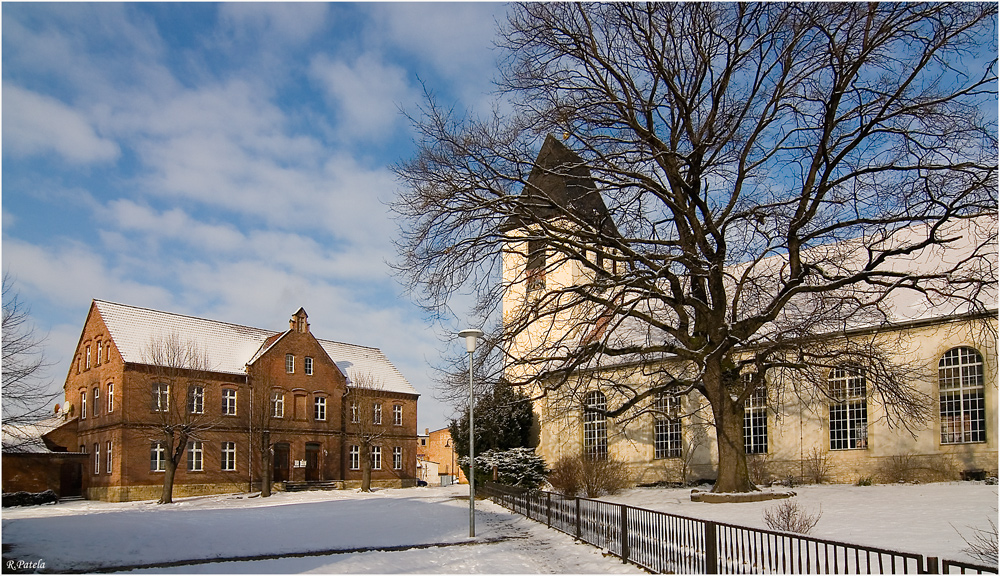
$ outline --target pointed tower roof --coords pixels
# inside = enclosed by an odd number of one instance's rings
[[[550,219],[569,211],[585,222],[606,233],[614,233],[614,224],[585,162],[581,157],[567,147],[550,133],[546,138],[536,159],[535,164],[521,193],[523,210],[532,212],[535,218]],[[501,228],[504,232],[523,226],[532,219],[513,214]]]

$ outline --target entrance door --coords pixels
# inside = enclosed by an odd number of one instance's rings
[[[60,469],[60,497],[74,496],[78,496],[82,495],[82,465],[77,462],[62,462]]]
[[[305,477],[306,481],[316,481],[320,480],[319,467],[319,458],[320,444],[316,443],[306,443],[306,458]]]
[[[290,451],[288,443],[278,443],[273,445],[273,474],[272,481],[277,482],[289,481],[289,455]]]

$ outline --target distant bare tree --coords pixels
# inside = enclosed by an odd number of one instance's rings
[[[9,273],[4,273],[2,280],[3,313],[2,324],[2,386],[4,438],[4,449],[16,451],[27,442],[36,440],[24,427],[37,421],[48,414],[48,406],[57,396],[59,392],[50,392],[43,372],[48,365],[44,356],[44,338],[36,333],[30,317],[30,310],[20,299],[13,286],[14,282]]]
[[[416,156],[395,168],[406,189],[392,207],[401,220],[398,269],[430,312],[446,311],[459,294],[474,293],[479,324],[500,316],[498,308],[508,294],[530,293],[516,309],[505,310],[497,346],[507,354],[502,367],[510,381],[579,407],[586,389],[609,389],[608,419],[629,419],[648,411],[656,394],[700,393],[711,407],[718,449],[717,492],[752,491],[743,439],[744,404],[764,379],[801,383],[795,394],[828,398],[829,372],[845,363],[866,366],[868,395],[880,403],[890,424],[923,423],[930,403],[912,387],[914,367],[897,364],[885,341],[854,328],[882,326],[894,320],[893,302],[903,296],[913,304],[988,320],[996,292],[997,182],[997,5],[993,3],[527,3],[514,5],[502,31],[501,97],[506,99],[491,118],[460,117],[431,99],[413,122],[420,138]],[[545,285],[545,275],[567,264],[580,269],[570,286]],[[514,277],[502,278],[502,257],[528,263]],[[611,366],[636,366],[632,375],[602,369]]]
[[[162,443],[165,470],[160,504],[171,503],[175,475],[190,441],[199,441],[199,433],[210,428],[219,420],[209,416],[204,405],[207,375],[211,368],[206,352],[200,350],[195,342],[182,342],[178,334],[171,335],[151,340],[143,352],[142,359],[149,376],[148,398],[153,416],[153,426],[159,433],[155,439]]]
[[[384,384],[381,379],[368,372],[352,373],[350,384],[343,403],[345,426],[350,437],[358,441],[362,480],[361,491],[371,492],[371,479],[374,466],[374,448],[381,448],[380,440],[388,434],[392,424],[384,419],[393,417],[387,404],[388,397],[384,396]],[[381,454],[383,460],[391,455]]]

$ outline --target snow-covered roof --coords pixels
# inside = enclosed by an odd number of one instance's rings
[[[94,305],[108,329],[110,336],[125,363],[149,364],[147,349],[152,342],[176,336],[181,342],[194,344],[207,358],[212,371],[229,374],[246,374],[246,365],[258,358],[270,338],[284,333],[275,331],[99,300],[94,300]],[[415,389],[378,348],[320,340],[320,344],[345,375],[350,378],[352,371],[363,370],[372,374],[382,385],[383,391],[418,394]]]
[[[5,423],[2,427],[2,444],[4,452],[33,453],[47,453],[51,451],[42,440],[42,436],[65,423],[67,419],[61,414],[57,414],[32,423],[12,424]]]
[[[752,345],[784,333],[787,327],[804,324],[803,317],[811,320],[816,334],[861,330],[955,317],[982,311],[996,312],[998,302],[997,275],[996,214],[948,221],[936,235],[950,240],[945,244],[929,246],[889,258],[878,269],[898,273],[942,277],[924,282],[925,292],[909,289],[904,282],[888,291],[882,286],[850,286],[841,300],[835,292],[832,298],[805,294],[793,299],[774,322],[764,326],[748,344]],[[850,276],[868,264],[870,253],[917,245],[928,236],[927,225],[919,224],[892,231],[811,248],[803,253],[802,260],[833,275]],[[609,317],[610,327],[597,326],[589,338],[603,338],[611,347],[619,348],[655,346],[671,339],[665,332],[633,317]],[[736,264],[727,270],[728,290],[732,290],[737,278],[743,277],[743,287],[758,288],[769,297],[782,276],[787,273],[787,255],[778,254],[753,263]],[[668,354],[648,353],[612,357],[599,354],[586,367],[591,369],[668,358]],[[674,313],[660,302],[638,300],[634,305],[645,309],[645,314],[668,322]],[[741,316],[757,313],[751,306],[739,312]],[[973,279],[994,279],[980,287]],[[744,301],[755,301],[744,293]],[[838,308],[838,300],[842,301],[844,309]]]
[[[379,349],[324,340],[319,340],[320,344],[341,370],[348,378],[349,385],[358,385],[359,375],[366,374],[371,376],[373,385],[380,390],[413,394],[419,394],[406,379]]]

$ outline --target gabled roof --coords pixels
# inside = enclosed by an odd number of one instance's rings
[[[287,331],[280,332],[99,300],[94,300],[93,305],[103,320],[118,351],[126,363],[147,364],[146,351],[151,342],[175,335],[183,342],[192,342],[206,355],[212,370],[219,373],[245,375],[247,364],[253,361]],[[357,345],[318,340],[322,347],[346,376],[350,376],[350,370],[366,370],[382,382],[383,390],[417,395],[417,391],[379,349]]]
[[[599,231],[609,234],[616,233],[613,221],[584,160],[550,133],[543,144],[521,195],[520,205],[532,213],[535,218],[548,219],[570,212]],[[530,223],[531,219],[513,214],[500,228],[505,232]]]

